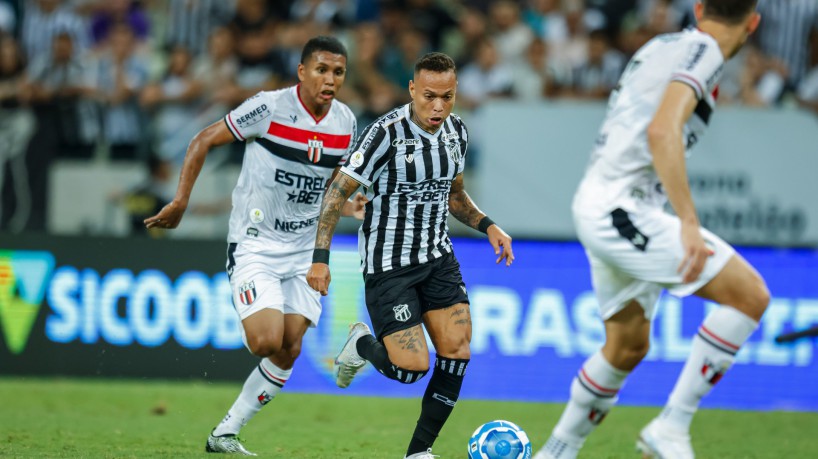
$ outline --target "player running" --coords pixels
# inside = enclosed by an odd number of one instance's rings
[[[647,457],[682,459],[694,457],[688,430],[700,402],[731,365],[741,345],[751,336],[768,304],[770,295],[762,278],[730,245],[700,226],[689,189],[685,161],[686,150],[694,145],[708,125],[716,100],[723,62],[736,54],[759,23],[755,0],[707,0],[694,6],[700,28],[654,38],[636,53],[623,73],[617,90],[611,95],[608,111],[586,172],[573,201],[573,212],[577,233],[587,252],[606,333],[605,346],[585,362],[571,385],[569,401],[549,440],[534,459],[575,458],[587,437],[609,412],[626,377],[646,355],[656,302],[663,288],[680,297],[693,294],[722,305],[706,317],[693,341],[689,357],[662,413],[642,430],[636,446]],[[676,217],[662,211],[669,200]]]
[[[312,39],[304,46],[298,70],[299,85],[281,90],[260,92],[194,137],[187,151],[175,199],[156,215],[145,220],[147,227],[175,228],[183,216],[192,189],[209,149],[235,141],[246,142],[244,159],[238,182],[233,192],[233,208],[229,224],[227,266],[235,308],[242,322],[242,334],[246,347],[262,360],[247,379],[236,401],[207,439],[206,452],[252,454],[238,440],[238,432],[260,409],[279,393],[291,375],[293,365],[301,350],[302,337],[308,328],[316,326],[321,312],[320,295],[308,286],[305,277],[311,261],[321,200],[327,185],[347,158],[356,130],[356,119],[348,107],[334,98],[345,80],[347,56],[345,47],[335,38],[321,36]],[[355,201],[343,203],[343,215],[362,217],[365,198],[359,194]]]

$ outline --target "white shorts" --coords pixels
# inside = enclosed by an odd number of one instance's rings
[[[641,213],[627,213],[619,209],[613,213],[598,218],[574,214],[575,226],[580,240],[585,248],[590,262],[593,286],[600,306],[602,318],[607,320],[621,310],[632,300],[636,300],[643,308],[648,319],[654,317],[656,304],[662,289],[666,289],[672,294],[682,297],[694,293],[715,277],[724,267],[735,252],[731,246],[709,231],[702,227],[702,236],[714,253],[709,257],[699,278],[691,283],[682,283],[682,275],[676,271],[684,257],[684,251],[681,239],[681,223],[678,218],[659,209]]]
[[[262,252],[252,252],[242,245],[230,243],[228,247],[227,271],[229,276],[235,310],[242,320],[263,309],[269,308],[278,310],[285,314],[299,314],[311,322],[311,327],[317,326],[321,312],[320,293],[312,289],[306,281],[306,274],[311,264],[311,251],[293,254],[279,255]]]

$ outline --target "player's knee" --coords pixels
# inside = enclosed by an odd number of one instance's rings
[[[610,364],[616,368],[627,371],[634,369],[644,358],[649,351],[650,345],[648,340],[643,341],[636,341],[625,344],[621,344],[614,349],[609,349],[605,356],[610,355]]]
[[[465,336],[460,337],[453,337],[437,343],[435,347],[436,350],[439,355],[449,358],[460,359],[471,359],[469,337]]]
[[[416,370],[399,367],[393,364],[385,375],[390,378],[404,384],[412,384],[421,380],[428,372],[428,364],[425,370]]]
[[[253,354],[260,357],[268,357],[278,353],[281,349],[281,340],[271,335],[260,334],[254,336],[248,337],[247,340],[248,347]]]
[[[399,369],[418,372],[427,372],[429,369],[429,359],[428,354],[424,354],[420,355],[415,354],[403,355],[393,359],[390,355],[390,360],[393,366]]]

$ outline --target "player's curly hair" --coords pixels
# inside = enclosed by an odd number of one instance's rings
[[[329,36],[316,36],[308,41],[302,50],[301,59],[301,63],[303,64],[311,57],[313,53],[324,51],[334,54],[342,55],[347,59],[347,51],[345,47],[337,38]]]
[[[416,61],[414,69],[415,74],[422,70],[426,70],[438,73],[443,73],[451,70],[457,74],[456,65],[452,58],[443,53],[437,52],[432,52],[424,55]]]
[[[718,18],[731,23],[738,23],[745,19],[756,7],[758,0],[703,0],[704,10],[704,15]]]

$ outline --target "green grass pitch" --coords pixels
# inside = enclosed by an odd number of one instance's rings
[[[103,380],[0,378],[0,457],[79,457],[98,458],[163,457],[211,457],[202,451],[207,435],[232,403],[242,384]],[[242,432],[246,447],[263,457],[294,458],[402,458],[418,414],[420,400],[313,395],[284,392],[267,406]],[[702,410],[694,421],[692,435],[698,459],[818,457],[818,413],[760,412]],[[434,452],[444,459],[466,457],[466,443],[471,433],[479,424],[495,419],[507,419],[522,425],[537,448],[542,444],[559,416],[562,405],[461,400],[438,440]],[[617,407],[589,440],[580,458],[637,458],[633,441],[640,428],[658,413],[658,408]]]

